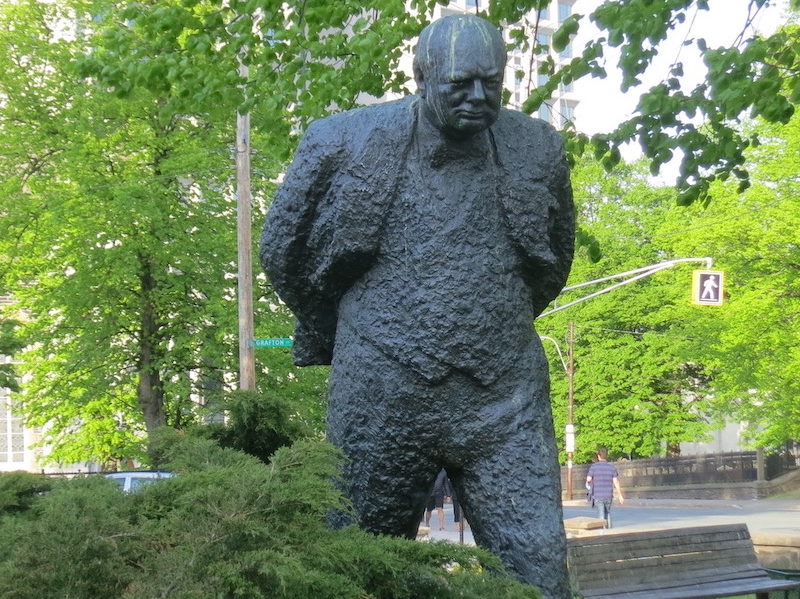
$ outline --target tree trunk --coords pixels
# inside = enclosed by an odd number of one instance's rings
[[[681,453],[680,443],[672,443],[668,442],[666,446],[666,457],[680,457]]]
[[[155,288],[155,281],[152,275],[152,266],[148,257],[140,254],[139,258],[141,267],[140,277],[141,291],[140,339],[138,367],[139,373],[139,381],[137,398],[142,411],[148,435],[158,428],[166,424],[163,387],[156,357],[159,350],[157,342],[158,325],[155,308],[152,298],[152,293]]]

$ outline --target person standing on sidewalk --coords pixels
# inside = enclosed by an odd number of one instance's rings
[[[619,475],[615,466],[607,461],[608,457],[608,449],[602,446],[597,449],[597,461],[590,466],[587,476],[586,482],[590,489],[590,498],[598,510],[599,517],[606,521],[605,528],[611,528],[611,517],[610,512],[615,490],[620,503],[624,505],[624,499],[619,481]]]
[[[445,469],[443,467],[438,474],[430,493],[425,516],[425,526],[430,526],[430,522],[434,508],[437,512],[438,522],[440,531],[445,530],[444,509],[444,503],[453,496],[453,490]]]

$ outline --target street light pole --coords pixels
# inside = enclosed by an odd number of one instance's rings
[[[713,259],[709,257],[694,257],[690,258],[679,258],[658,263],[562,288],[562,293],[592,285],[609,282],[619,278],[623,280],[585,296],[556,307],[539,315],[537,319],[547,316],[634,282],[675,266],[686,263],[702,262],[708,270],[713,267]],[[568,396],[567,423],[565,429],[565,450],[567,454],[567,470],[566,493],[569,500],[573,498],[573,456],[575,449],[575,430],[573,422],[574,392],[574,322],[570,321],[568,327],[568,364],[564,359],[559,346],[555,339],[545,336],[539,338],[551,341],[555,346],[568,380]]]
[[[567,435],[566,436],[565,447],[567,454],[567,468],[568,472],[567,481],[567,498],[571,500],[573,497],[573,459],[575,448],[575,434],[573,420],[574,396],[574,373],[575,369],[574,356],[574,321],[570,321],[568,327],[568,357],[569,359],[567,372],[568,384]]]
[[[553,343],[555,347],[568,381],[567,414],[567,423],[565,427],[565,450],[567,453],[567,463],[566,494],[568,499],[572,499],[573,495],[573,456],[575,449],[575,429],[573,421],[574,393],[574,322],[570,321],[568,332],[568,362],[565,360],[558,342],[552,337],[540,335],[540,339],[549,341]]]

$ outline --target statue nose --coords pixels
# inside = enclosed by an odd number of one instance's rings
[[[485,89],[482,80],[478,79],[475,79],[471,96],[476,100],[486,100]]]

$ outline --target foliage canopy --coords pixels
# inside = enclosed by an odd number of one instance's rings
[[[407,91],[405,76],[396,69],[400,57],[436,2],[432,0],[348,0],[333,4],[320,0],[295,3],[234,1],[230,2],[160,0],[155,9],[132,2],[123,12],[124,28],[118,18],[107,21],[103,46],[81,62],[84,73],[99,77],[121,96],[128,96],[138,85],[168,95],[167,110],[195,113],[216,105],[254,112],[254,122],[268,131],[295,132],[311,118],[353,106],[365,93],[378,97],[388,91]],[[759,139],[742,133],[737,125],[745,118],[761,117],[769,122],[787,123],[800,99],[800,28],[792,24],[765,38],[746,35],[759,10],[779,10],[767,0],[750,0],[747,22],[742,24],[742,35],[731,48],[709,48],[701,34],[683,42],[698,48],[704,57],[706,77],[691,90],[683,90],[684,65],[676,60],[665,80],[642,93],[634,116],[611,130],[591,137],[572,131],[568,145],[575,157],[589,148],[609,170],[619,163],[621,144],[638,140],[653,172],[677,155],[681,163],[679,202],[707,201],[710,182],[734,176],[741,191],[749,186],[749,176],[744,164],[744,151]],[[710,10],[708,0],[605,0],[587,15],[574,14],[562,19],[550,42],[557,53],[563,50],[589,18],[601,33],[565,66],[557,66],[552,58],[545,60],[537,73],[548,78],[525,102],[522,109],[531,114],[561,85],[586,77],[605,77],[611,48],[620,50],[614,67],[622,73],[622,94],[639,84],[668,35],[695,12]],[[489,0],[483,15],[508,30],[513,46],[536,47],[540,11],[549,7],[549,0]],[[235,67],[239,59],[250,68],[245,77]]]
[[[220,406],[219,395],[235,386],[235,212],[233,204],[233,126],[236,110],[251,113],[255,209],[253,228],[257,232],[276,180],[309,120],[386,94],[411,92],[399,64],[436,0],[302,0],[156,0],[146,3],[105,0],[23,1],[0,4],[0,145],[0,287],[14,295],[26,317],[17,331],[26,383],[14,400],[31,425],[47,426],[45,440],[53,445],[52,459],[63,462],[142,456],[145,434],[165,424],[182,427],[198,418],[196,402]],[[576,166],[582,156],[594,156],[605,169],[620,168],[620,145],[637,139],[653,172],[674,156],[682,160],[678,202],[706,204],[712,191],[725,195],[732,188],[718,183],[732,177],[739,192],[752,184],[745,157],[764,137],[741,123],[754,116],[768,123],[788,123],[800,98],[799,26],[790,23],[769,37],[744,36],[731,48],[709,48],[700,36],[685,41],[703,52],[708,77],[690,91],[682,89],[683,65],[675,63],[668,79],[642,94],[635,116],[609,131],[589,137],[566,127],[565,138]],[[587,15],[570,14],[551,38],[553,51],[561,51],[590,19],[601,33],[564,67],[545,61],[541,74],[549,78],[523,105],[531,113],[560,85],[621,70],[625,94],[644,76],[666,35],[695,11],[709,10],[706,0],[605,0]],[[259,352],[259,392],[280,394],[296,403],[299,418],[321,430],[324,420],[325,369],[296,370],[283,350]],[[486,15],[506,28],[515,45],[535,45],[539,11],[547,0],[489,0]],[[655,358],[650,386],[625,384],[634,405],[651,392],[662,398],[665,411],[679,377],[677,360],[667,360],[654,343],[648,350]],[[291,334],[292,319],[261,277],[262,292],[256,303],[257,335],[282,337]],[[640,431],[648,440],[637,451],[654,446],[660,411],[652,407]],[[690,418],[668,419],[674,431],[694,431]],[[766,0],[751,0],[752,13],[777,9]],[[585,226],[580,240],[590,245],[593,233]],[[625,351],[635,355],[639,346],[630,338]],[[2,351],[15,351],[4,331]],[[612,49],[619,50],[619,60],[610,65]]]
[[[229,373],[236,371],[235,243],[236,239],[235,209],[231,194],[233,160],[229,149],[233,125],[225,120],[191,118],[166,110],[167,97],[138,87],[123,100],[105,86],[88,82],[76,72],[79,58],[87,47],[102,47],[92,26],[106,16],[120,17],[113,4],[104,2],[47,3],[19,2],[0,6],[4,52],[0,56],[4,76],[0,85],[0,137],[7,150],[0,159],[0,278],[17,303],[8,308],[23,314],[14,346],[0,348],[20,358],[26,381],[21,393],[14,396],[15,408],[26,415],[28,425],[43,427],[45,441],[55,448],[50,458],[65,463],[90,459],[103,463],[122,458],[142,457],[144,433],[166,424],[181,428],[197,418],[197,400],[212,407],[231,383]],[[286,355],[262,355],[261,369],[273,375],[262,386],[297,400],[299,411],[321,423],[324,374],[318,370],[296,375]],[[258,333],[285,336],[291,329],[291,317],[277,308],[277,301],[267,289],[257,308]],[[268,194],[276,167],[255,189]],[[12,342],[4,333],[3,346]]]
[[[597,445],[607,445],[615,456],[646,457],[676,449],[681,442],[699,441],[726,418],[745,425],[745,441],[776,451],[786,442],[800,438],[800,417],[797,406],[798,337],[792,333],[800,328],[800,291],[796,274],[800,258],[796,232],[800,224],[800,191],[796,168],[800,130],[800,115],[795,115],[786,126],[761,124],[759,132],[766,142],[748,153],[754,184],[742,195],[731,183],[716,182],[712,188],[716,200],[709,206],[676,207],[672,189],[651,187],[644,171],[634,168],[616,178],[603,178],[600,165],[584,162],[576,170],[577,198],[587,231],[601,244],[602,257],[593,256],[585,247],[578,253],[569,284],[582,282],[679,257],[714,257],[714,268],[724,271],[727,285],[722,307],[696,306],[690,302],[691,276],[692,264],[673,268],[537,321],[537,331],[555,339],[566,354],[568,322],[575,322],[575,421],[578,433],[578,460],[589,461]],[[557,424],[564,425],[566,409],[566,378],[551,343],[545,345],[551,357],[554,410]],[[561,303],[577,298],[575,294],[564,294]]]

